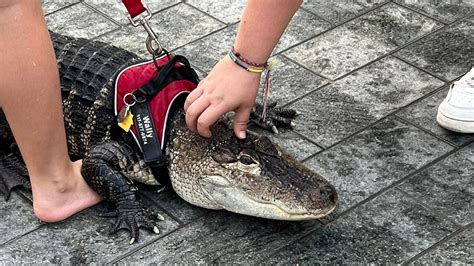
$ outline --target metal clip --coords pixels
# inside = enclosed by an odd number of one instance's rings
[[[158,39],[158,35],[154,32],[148,22],[148,20],[152,17],[152,13],[148,7],[144,4],[143,4],[146,13],[143,15],[138,16],[134,18],[132,18],[130,14],[128,17],[132,25],[135,27],[142,25],[145,29],[148,34],[146,41],[146,47],[149,53],[155,56],[158,56],[162,54],[164,50],[161,44]],[[153,48],[153,44],[156,44],[157,48]]]
[[[132,93],[128,93],[124,95],[123,100],[124,105],[120,111],[117,116],[117,122],[120,123],[121,123],[129,116],[131,107],[135,105],[137,101],[135,95]]]

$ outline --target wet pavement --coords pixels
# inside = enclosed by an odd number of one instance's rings
[[[339,192],[340,206],[335,213],[321,220],[302,222],[283,222],[253,218],[222,211],[210,211],[189,205],[170,190],[159,193],[152,187],[144,187],[141,192],[146,205],[162,212],[166,220],[157,224],[162,233],[157,235],[142,231],[139,242],[129,246],[127,232],[108,235],[113,220],[97,216],[109,207],[104,204],[88,209],[62,223],[42,224],[33,215],[30,193],[23,191],[15,192],[8,202],[0,200],[0,263],[210,263],[372,263],[474,263],[473,219],[474,173],[474,135],[452,133],[439,127],[435,120],[437,106],[444,98],[450,83],[466,73],[474,63],[474,1],[344,1],[306,0],[297,13],[277,47],[273,57],[278,63],[273,75],[271,99],[301,112],[294,131],[286,131],[270,137],[311,168],[331,181]],[[213,1],[209,0],[165,1],[147,1],[153,11],[152,26],[160,35],[165,47],[173,52],[185,55],[203,77],[232,45],[245,1],[237,0]],[[145,32],[129,25],[119,1],[45,1],[43,5],[49,29],[60,33],[108,42],[148,57],[144,44]]]

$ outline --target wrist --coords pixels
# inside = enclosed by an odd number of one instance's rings
[[[265,63],[269,58],[271,54],[266,51],[261,50],[257,45],[257,47],[253,45],[249,46],[248,44],[243,44],[238,42],[234,42],[236,43],[231,47],[236,51],[244,58],[245,58],[253,62],[261,64]]]
[[[269,66],[267,62],[259,63],[252,61],[242,56],[243,55],[239,52],[233,47],[228,51],[227,56],[235,65],[248,72],[261,74],[266,71],[269,70]]]
[[[262,72],[250,72],[236,64],[230,57],[226,55],[221,61],[231,69],[236,72],[244,74],[247,76],[260,80],[261,76],[262,76]]]

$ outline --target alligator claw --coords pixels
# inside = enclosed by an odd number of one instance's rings
[[[292,129],[295,125],[293,119],[300,114],[296,110],[285,108],[276,107],[276,103],[272,103],[267,105],[266,118],[264,121],[261,117],[263,110],[262,104],[257,103],[253,109],[250,118],[250,120],[258,126],[264,129],[271,131],[276,134],[280,133],[279,132],[278,128],[288,128]]]
[[[273,133],[275,134],[279,134],[279,132],[276,126],[274,124],[271,128]]]
[[[150,218],[151,216],[153,220],[157,220],[164,221],[165,219],[162,215],[155,210],[151,209],[146,209],[146,214],[147,212]]]
[[[154,212],[149,212],[145,209],[140,207],[141,208],[136,208],[124,210],[119,210],[121,209],[100,215],[103,217],[117,216],[117,219],[110,233],[110,234],[114,234],[123,229],[128,230],[130,234],[130,244],[132,244],[139,239],[139,228],[143,228],[147,230],[156,234],[160,233],[159,229],[154,225],[153,220],[164,220],[164,217]]]
[[[156,218],[161,221],[164,221],[166,219],[160,214],[156,214]]]

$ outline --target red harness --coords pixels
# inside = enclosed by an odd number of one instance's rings
[[[133,115],[133,124],[130,129],[130,132],[143,153],[145,162],[151,165],[159,167],[163,166],[165,162],[164,150],[168,141],[169,134],[168,129],[170,114],[182,106],[187,95],[198,86],[198,78],[195,72],[191,67],[187,59],[182,56],[176,55],[165,55],[156,59],[132,65],[122,70],[117,76],[115,80],[115,114],[118,115],[121,109],[126,108],[126,103],[131,106],[131,112]]]

